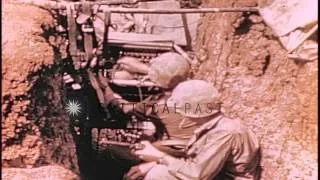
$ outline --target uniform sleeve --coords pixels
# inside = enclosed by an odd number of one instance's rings
[[[170,156],[166,156],[163,158],[168,168],[168,172],[180,179],[187,180],[192,180],[207,179],[215,177],[219,173],[223,167],[228,157],[232,147],[233,135],[229,133],[225,132],[218,132],[207,135],[206,140],[204,145],[200,147],[201,149],[197,155],[193,158],[184,159],[180,159],[174,158]]]

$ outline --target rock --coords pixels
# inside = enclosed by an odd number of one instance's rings
[[[255,15],[251,15],[250,17],[249,15],[249,19],[253,22],[251,23],[255,23],[255,24],[263,22],[263,20],[261,16]]]
[[[254,30],[261,32],[265,30],[265,25],[261,24],[256,24],[252,26],[251,29]]]

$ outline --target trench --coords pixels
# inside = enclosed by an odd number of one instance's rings
[[[239,25],[233,25],[241,18],[242,14],[214,14],[203,16],[199,29],[198,36],[195,47],[196,52],[208,50],[207,54],[203,54],[208,58],[200,66],[194,77],[212,82],[221,87],[224,111],[228,116],[241,118],[261,139],[263,158],[263,179],[291,179],[295,177],[300,177],[306,179],[314,179],[317,169],[317,146],[316,107],[317,67],[316,62],[306,63],[297,63],[286,58],[285,52],[277,40],[273,37],[271,32],[256,14],[245,15],[245,21]],[[15,128],[16,135],[4,142],[6,147],[14,146],[22,143],[26,134],[40,135],[43,146],[41,153],[34,166],[38,167],[49,164],[58,164],[84,177],[93,175],[108,177],[108,171],[115,171],[119,165],[114,164],[109,166],[104,163],[101,156],[92,155],[90,137],[91,133],[85,130],[77,137],[72,126],[73,120],[66,114],[65,105],[70,97],[90,102],[89,108],[95,116],[90,118],[100,120],[108,119],[97,102],[94,90],[88,85],[80,93],[73,93],[63,84],[62,77],[64,72],[79,73],[86,77],[85,72],[75,72],[71,66],[71,59],[67,56],[63,58],[59,48],[53,47],[55,62],[51,65],[44,65],[34,73],[29,74],[28,79],[32,86],[25,95],[17,96],[6,95],[3,100],[8,102],[2,114],[6,121],[15,105],[14,101],[31,100],[25,111],[18,112],[19,116],[26,114],[32,123]],[[255,3],[255,1],[207,1],[208,5],[225,7],[234,5],[249,6]],[[3,166],[8,167],[27,167],[26,162],[22,157],[4,161]],[[42,27],[45,33],[41,35],[50,43],[50,37],[55,33],[52,28]],[[33,129],[32,122],[38,127],[40,132],[36,133]],[[132,92],[137,95],[138,90],[133,87]],[[125,93],[125,89],[118,88],[117,91]],[[128,96],[127,98],[132,101],[136,101]],[[81,118],[86,119],[87,113]],[[79,164],[86,165],[79,168]],[[102,161],[92,162],[98,159]]]
[[[109,176],[111,172],[117,172],[123,164],[115,164],[103,155],[109,152],[103,152],[103,146],[98,147],[98,142],[93,139],[99,139],[100,131],[107,128],[110,134],[102,134],[116,141],[120,138],[111,135],[115,133],[117,134],[125,128],[126,124],[129,120],[128,117],[118,112],[105,112],[99,103],[96,93],[90,84],[86,70],[75,70],[70,55],[65,58],[61,58],[61,49],[53,46],[55,59],[54,64],[46,66],[42,66],[40,70],[29,74],[27,79],[34,84],[25,97],[30,97],[31,101],[27,108],[26,113],[28,114],[27,119],[30,119],[34,125],[38,126],[44,148],[34,167],[38,167],[51,164],[58,164],[78,174],[81,179],[102,179]],[[118,93],[125,99],[134,103],[142,100],[153,94],[158,94],[163,91],[158,88],[134,87],[124,87],[111,84],[111,89]],[[78,115],[74,116],[68,115],[66,111],[66,104],[71,101],[79,102],[81,111]],[[63,83],[63,75],[66,73],[73,76],[76,82],[79,82],[82,86],[80,90],[73,90],[70,84]],[[58,36],[51,28],[43,26],[44,33],[41,35],[50,43],[49,39],[54,35],[56,40]],[[109,57],[114,59],[118,58],[120,52],[124,50],[116,48],[111,51],[115,52]],[[10,144],[9,140],[7,145],[18,144],[24,136],[23,135]],[[99,130],[98,134],[91,133],[93,128]],[[114,179],[121,179],[121,177],[111,177]],[[11,162],[11,166],[15,166],[16,163]],[[130,131],[126,130],[127,135]]]

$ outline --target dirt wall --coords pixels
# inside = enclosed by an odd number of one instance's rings
[[[201,63],[194,78],[209,80],[220,90],[224,113],[231,117],[240,117],[261,139],[263,157],[262,162],[264,170],[262,179],[316,179],[317,175],[317,100],[317,62],[305,63],[298,63],[286,58],[286,53],[272,33],[257,14],[237,13],[219,13],[203,15],[199,28],[197,40],[194,45],[197,56]],[[70,169],[77,171],[74,145],[70,134],[66,133],[68,126],[67,120],[63,110],[61,96],[62,91],[58,65],[54,56],[54,49],[48,45],[43,29],[40,28],[42,24],[50,24],[52,20],[50,14],[46,11],[35,7],[9,4],[1,2],[3,6],[2,63],[2,161],[3,167],[31,167],[48,163],[56,163],[61,164]],[[203,0],[203,7],[231,7],[254,6],[258,3],[253,0],[226,1],[220,0]]]
[[[15,167],[17,168],[34,167],[47,164],[59,164],[71,170],[77,171],[77,165],[73,140],[68,128],[68,119],[64,112],[61,97],[62,97],[61,74],[58,72],[60,67],[55,49],[48,44],[48,39],[51,33],[47,30],[52,26],[52,17],[48,11],[32,6],[26,6],[6,1],[2,3],[3,7],[2,16],[2,56],[2,153],[2,168]]]
[[[264,170],[262,179],[316,179],[317,175],[317,81],[317,62],[303,63],[296,62],[286,57],[286,52],[267,26],[263,22],[261,17],[255,13],[218,13],[204,15],[199,27],[197,40],[194,45],[198,58],[201,62],[198,70],[195,74],[195,78],[208,80],[220,90],[223,110],[228,116],[241,118],[261,139],[263,159],[262,164]],[[233,0],[229,1],[219,0],[203,0],[203,7],[231,7],[256,6],[257,2],[253,0]]]

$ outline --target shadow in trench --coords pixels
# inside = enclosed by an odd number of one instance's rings
[[[110,160],[110,156],[107,151],[99,152],[92,148],[91,133],[91,127],[94,126],[102,120],[107,118],[102,108],[98,102],[94,89],[89,84],[85,72],[79,71],[75,71],[72,67],[72,62],[68,59],[64,59],[50,66],[42,66],[39,71],[32,73],[28,76],[28,80],[33,82],[33,86],[25,97],[31,97],[31,102],[27,109],[28,117],[33,123],[39,127],[44,145],[45,149],[38,161],[37,166],[48,164],[59,164],[80,174],[81,179],[95,180],[104,179],[122,179],[121,174],[123,174],[123,164]],[[64,85],[62,78],[64,71],[73,74],[79,74],[83,77],[80,90],[71,90],[71,87]],[[66,104],[71,101],[79,102],[81,111],[77,116],[68,116],[66,109]],[[79,134],[77,134],[77,128],[80,129]]]

